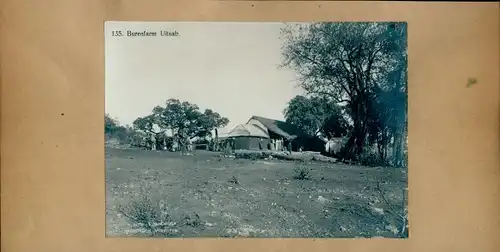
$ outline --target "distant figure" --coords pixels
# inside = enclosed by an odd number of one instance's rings
[[[336,154],[340,151],[343,146],[343,142],[341,138],[330,138],[325,144],[325,152],[329,155],[331,156]]]
[[[259,149],[262,150],[263,149],[262,144],[262,140],[260,137],[259,142]]]
[[[193,150],[193,146],[192,142],[190,138],[186,138],[187,147],[187,151],[190,152],[194,151]]]
[[[218,151],[219,147],[219,139],[218,130],[216,127],[215,132],[215,137],[213,143],[213,149],[216,153]]]
[[[173,152],[177,152],[179,148],[179,144],[177,140],[175,140],[172,142],[172,146],[171,147]]]
[[[334,142],[330,139],[325,143],[325,152],[329,154],[330,155],[332,155],[333,151]]]
[[[183,135],[179,135],[178,142],[179,140],[179,144],[181,155],[186,155],[187,151],[187,145],[186,140]]]
[[[292,146],[291,141],[288,141],[288,150],[291,155],[292,152]]]
[[[151,134],[150,139],[151,146],[151,150],[156,150],[156,140],[153,134]]]

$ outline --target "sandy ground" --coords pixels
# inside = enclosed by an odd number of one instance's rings
[[[399,216],[407,204],[402,192],[407,186],[406,170],[392,168],[355,166],[316,162],[303,163],[299,162],[275,160],[261,160],[255,161],[243,159],[220,158],[217,153],[198,151],[191,156],[182,156],[178,153],[135,150],[122,150],[107,148],[106,156],[106,236],[130,236],[149,235],[146,230],[120,213],[120,206],[125,207],[146,197],[169,216],[165,221],[168,228],[168,236],[177,237],[332,237],[402,237],[395,230],[401,226]],[[294,167],[301,167],[310,171],[310,179],[304,180],[294,179]],[[238,183],[233,183],[234,177]],[[194,218],[196,223],[190,223]]]

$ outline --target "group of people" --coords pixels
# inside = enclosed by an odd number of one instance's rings
[[[264,139],[259,139],[258,144],[258,148],[261,150],[282,151],[287,151],[291,153],[292,151],[292,142],[290,141],[279,140],[273,139],[266,145],[263,140]],[[233,138],[229,138],[224,141],[223,147],[224,151],[229,152],[234,152],[236,148],[235,139]]]
[[[276,140],[278,139],[272,139],[270,145],[270,150],[278,151],[282,151],[285,147],[284,145],[284,141],[282,139]]]
[[[183,153],[191,152],[194,150],[194,146],[192,142],[189,138],[184,138],[180,136],[174,137],[168,141],[165,139],[156,139],[154,135],[150,135],[149,137],[145,137],[143,140],[145,143],[145,148],[151,150],[169,150],[175,152],[179,151]],[[259,139],[258,146],[260,150],[285,151],[292,152],[292,142],[281,139],[272,139],[266,144],[263,139]],[[212,142],[214,151],[219,151],[219,148],[226,152],[234,152],[236,149],[236,143],[234,138],[229,138],[221,142],[215,140]],[[301,151],[302,147],[298,149]]]
[[[149,137],[146,137],[142,140],[145,144],[144,148],[151,150],[168,150],[176,152],[176,151],[187,152],[192,152],[194,148],[192,143],[190,139],[189,138],[175,137],[169,141],[168,142],[166,138],[160,139],[156,139],[154,135],[150,135]]]

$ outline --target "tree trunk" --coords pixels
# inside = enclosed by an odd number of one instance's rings
[[[402,128],[401,130],[399,147],[398,156],[398,161],[399,161],[398,165],[399,167],[403,167],[407,165],[407,161],[406,159],[405,152],[407,148],[407,134],[406,123]]]
[[[218,133],[218,129],[216,127],[215,132],[215,138],[213,150],[216,152],[218,151],[219,143]]]
[[[397,149],[398,138],[399,140],[397,132],[394,132],[393,134],[392,151],[392,157],[391,155],[393,165],[396,166],[397,166]]]
[[[403,165],[403,161],[404,147],[403,141],[405,141],[404,132],[404,131],[403,127],[397,129],[397,131],[395,135],[393,146],[394,154],[394,165],[398,167],[400,167]]]
[[[346,157],[349,159],[353,160],[357,160],[358,159],[360,154],[362,154],[366,137],[366,130],[364,126],[360,123],[354,124],[354,128],[353,132],[349,138],[347,142],[348,150]]]
[[[384,160],[389,161],[388,156],[388,149],[390,137],[389,131],[387,128],[385,131],[384,148]]]
[[[354,147],[355,138],[355,134],[353,131],[349,137],[345,145],[345,149],[342,154],[344,160],[345,159],[353,159]]]
[[[391,137],[390,132],[388,128],[386,128],[384,138],[385,136],[384,143],[384,159],[387,163],[389,161],[388,158],[388,152],[389,144]]]
[[[367,134],[367,130],[366,123],[367,125],[366,108],[366,104],[362,103],[362,96],[354,101],[351,105],[351,115],[353,119],[354,128],[346,144],[346,150],[344,153],[344,159],[357,160],[363,151],[366,138]]]
[[[380,160],[384,160],[384,151],[383,153],[385,133],[384,130],[382,130],[379,137],[378,136],[377,144],[377,148]]]

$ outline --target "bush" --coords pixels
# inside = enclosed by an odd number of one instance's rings
[[[228,182],[233,184],[238,185],[239,183],[238,179],[234,176],[232,176],[228,181]]]
[[[171,234],[171,229],[172,223],[171,216],[167,212],[166,206],[161,202],[154,202],[151,198],[143,195],[140,199],[136,199],[132,201],[128,204],[124,205],[118,207],[118,212],[124,216],[131,222],[138,225],[143,228],[153,236],[167,236]]]
[[[310,178],[310,170],[307,166],[303,165],[300,165],[294,168],[295,176],[294,174],[294,179],[303,180],[311,179]]]
[[[187,226],[195,227],[199,227],[201,224],[201,220],[199,215],[195,212],[191,212],[189,213],[185,213],[183,219],[182,218],[182,223]]]
[[[255,161],[261,159],[263,159],[269,157],[269,154],[266,154],[266,152],[260,151],[242,150],[238,150],[234,152],[236,158],[247,159]]]

